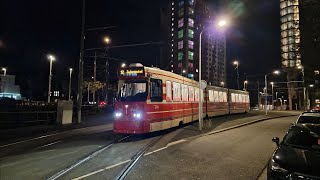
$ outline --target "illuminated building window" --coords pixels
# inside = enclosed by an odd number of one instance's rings
[[[184,15],[184,8],[181,8],[178,12],[178,16],[181,17]]]
[[[181,31],[178,31],[178,38],[182,38],[183,36],[183,30],[179,30]]]
[[[59,97],[59,91],[54,91],[54,95],[55,97]]]
[[[180,52],[178,54],[178,60],[182,60],[183,56],[183,54],[184,53]]]
[[[179,41],[178,44],[178,49],[182,49],[183,47],[183,41]]]
[[[172,57],[174,57],[173,53],[171,56]]]
[[[193,38],[194,36],[194,31],[190,29],[188,31],[188,36],[189,38]]]
[[[188,45],[189,49],[193,49],[194,43],[194,42],[189,40],[188,43]]]
[[[189,0],[189,4],[192,5],[194,4],[194,0]]]
[[[188,13],[189,11],[189,15],[193,15],[194,14],[194,10],[191,8],[189,8]]]
[[[188,20],[188,24],[190,27],[194,27],[194,20],[189,18]]]
[[[178,28],[182,27],[184,23],[183,24],[183,19],[180,19],[178,22]]]
[[[188,58],[189,60],[193,60],[194,53],[190,51],[188,51]]]
[[[188,65],[188,67],[193,68],[193,63],[189,62]]]

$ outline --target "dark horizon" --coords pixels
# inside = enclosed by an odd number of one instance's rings
[[[22,95],[38,98],[43,96],[47,88],[47,77],[49,65],[46,55],[50,53],[56,54],[57,60],[53,66],[54,78],[61,84],[68,82],[68,67],[78,68],[81,14],[81,3],[76,1],[66,2],[62,1],[46,2],[40,1],[22,2],[14,0],[1,3],[1,14],[3,27],[0,31],[0,39],[3,43],[0,53],[1,65],[8,68],[8,74],[17,75],[17,84],[21,85]],[[248,2],[231,1],[218,10],[232,14],[232,24],[227,34],[227,64],[229,81],[234,81],[234,73],[231,61],[235,59],[240,60],[240,73],[243,78],[245,74],[263,74],[275,68],[280,68],[280,41],[279,4],[275,2],[266,2],[261,0]],[[103,47],[101,36],[106,35],[112,37],[112,46],[150,42],[160,42],[160,10],[161,0],[137,2],[132,1],[107,3],[108,1],[96,0],[87,2],[86,29],[98,27],[115,26],[115,28],[104,31],[87,32],[86,48]],[[160,52],[158,45],[130,48],[111,49],[111,57],[116,59],[139,62],[149,66],[159,64]],[[74,75],[74,81],[78,77]]]

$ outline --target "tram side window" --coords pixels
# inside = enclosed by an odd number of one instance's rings
[[[195,101],[199,101],[199,88],[195,88]]]
[[[219,91],[219,102],[223,102],[223,92]]]
[[[180,84],[178,83],[173,82],[173,100],[176,101],[180,101],[181,99],[181,95],[180,90],[181,92]]]
[[[218,102],[219,99],[219,95],[218,91],[214,91],[214,102]]]
[[[188,101],[188,86],[183,84],[181,85],[182,89],[182,101]]]
[[[166,101],[170,102],[172,99],[172,88],[171,81],[166,81]]]
[[[209,97],[209,101],[212,102],[214,102],[214,98],[213,93],[214,95],[213,90],[208,90]]]
[[[232,102],[236,102],[236,98],[234,93],[231,93],[231,100]]]
[[[239,96],[239,102],[238,100],[239,103],[243,103],[242,99],[242,95],[241,94],[237,95]]]
[[[152,102],[161,102],[162,100],[162,80],[158,79],[152,79],[150,80],[151,88],[151,94],[150,98]]]
[[[223,102],[227,102],[227,93],[225,92],[223,92]]]
[[[189,89],[189,101],[193,102],[194,100],[194,87],[190,86],[188,87]]]

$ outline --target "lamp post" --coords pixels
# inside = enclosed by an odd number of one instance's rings
[[[247,80],[245,81],[244,82],[244,91],[248,90],[247,89],[248,80],[247,82]]]
[[[234,65],[237,67],[235,68],[237,71],[237,88],[240,89],[239,76],[239,62],[238,61],[234,61],[233,64]]]
[[[105,101],[108,102],[108,94],[109,78],[109,66],[108,51],[108,46],[111,42],[111,38],[109,36],[105,36],[103,39],[103,41],[106,45],[106,53],[107,57],[106,62],[106,92]]]
[[[72,78],[72,74],[73,70],[71,67],[69,70],[69,92],[68,96],[69,95],[68,99],[70,102],[71,98],[71,92]]]
[[[268,105],[267,100],[267,91],[268,85],[267,80],[267,76],[271,74],[272,73],[269,73],[265,75],[265,111],[266,117],[268,114],[268,112],[267,103]],[[281,73],[279,72],[281,71],[277,70],[273,72],[273,74],[277,74],[277,75]]]
[[[225,83],[223,81],[219,84],[223,87],[224,87]]]
[[[272,87],[272,107],[273,109],[274,99],[273,97],[275,96],[273,96],[274,94],[274,82],[270,82],[270,83]]]
[[[2,68],[3,74],[5,77],[6,75],[7,69],[6,68]]]
[[[55,57],[54,56],[49,54],[47,57],[48,58],[50,62],[49,69],[49,77],[48,92],[48,97],[47,102],[50,103],[51,89],[52,74],[52,62],[55,61]]]
[[[306,94],[307,94],[306,91],[305,78],[304,67],[300,65],[299,67],[298,65],[298,69],[301,69],[302,76],[303,86],[303,90],[304,104],[304,109],[306,112],[307,108],[307,104],[308,102]]]
[[[199,83],[198,98],[199,96],[198,106],[199,124],[199,130],[201,131],[203,127],[202,110],[202,93],[200,92],[203,92],[202,87],[202,69],[201,65],[202,65],[201,61],[202,49],[201,47],[202,43],[202,34],[206,31],[210,29],[211,28],[206,28],[201,31],[199,37]],[[217,26],[219,27],[223,27],[227,25],[227,21],[225,20],[219,20]]]

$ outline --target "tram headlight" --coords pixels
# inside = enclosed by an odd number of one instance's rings
[[[122,114],[121,112],[116,112],[115,115],[115,117],[119,118],[120,116],[121,118]]]
[[[141,113],[135,113],[134,112],[133,117],[138,119],[141,118]]]

